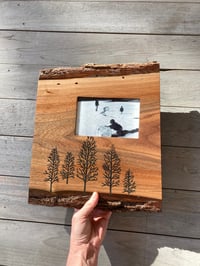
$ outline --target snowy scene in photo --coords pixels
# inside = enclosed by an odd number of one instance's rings
[[[100,98],[92,98],[78,97],[77,108],[76,131],[76,135],[83,136],[113,137],[134,138],[139,138],[139,126],[140,104],[140,99],[134,99]]]

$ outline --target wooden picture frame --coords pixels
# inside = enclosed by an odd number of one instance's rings
[[[160,87],[159,64],[155,62],[144,64],[112,65],[86,65],[79,68],[47,69],[41,71],[38,88],[32,156],[29,190],[29,203],[53,206],[81,207],[94,190],[100,193],[99,207],[114,210],[142,210],[159,211],[161,207],[162,194],[161,177],[160,121]],[[77,125],[81,124],[83,130],[81,134],[77,133]],[[80,104],[81,110],[77,109]]]

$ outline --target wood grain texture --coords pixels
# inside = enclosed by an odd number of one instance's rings
[[[200,93],[199,87],[200,81],[200,76],[198,71],[186,71],[182,70],[178,71],[174,70],[168,71],[161,71],[160,73],[161,85],[160,83],[161,101],[161,108],[166,106],[171,107],[177,106],[182,107],[200,107],[200,101],[199,103]],[[0,64],[0,77],[1,81],[0,92],[0,98],[25,99],[36,99],[38,78],[39,77],[39,73],[43,66],[41,65],[6,65]],[[57,55],[55,52],[54,61]],[[169,108],[166,112],[170,112]],[[181,113],[181,110],[176,111]],[[164,112],[166,110],[160,109]]]
[[[200,238],[199,225],[199,196],[198,192],[194,193],[193,191],[182,191],[170,189],[163,189],[163,195],[162,212],[158,214],[153,214],[141,212],[127,213],[113,213],[110,223],[109,229],[125,231],[132,231],[145,233],[187,237]],[[27,204],[29,179],[28,178],[12,177],[8,177],[0,176],[0,205],[1,219],[18,220],[65,225],[70,225],[73,212],[73,209],[58,207],[51,208],[43,206]]]
[[[199,167],[200,153],[199,149],[188,148],[184,148],[162,147],[163,182],[163,186],[166,188],[187,189],[190,190],[200,190],[199,173]],[[28,177],[30,172],[31,149],[32,145],[32,139],[30,139],[19,137],[0,137],[0,153],[2,158],[0,162],[1,174],[6,175],[13,175],[24,176]],[[6,157],[2,156],[6,154]]]
[[[156,34],[192,34],[196,35],[200,33],[200,21],[198,20],[200,11],[200,5],[197,3],[178,3],[140,2],[130,2],[123,1],[109,2],[105,3],[100,1],[90,2],[68,2],[58,1],[54,2],[34,1],[27,1],[19,3],[18,1],[4,1],[0,3],[1,14],[0,23],[0,29],[13,30],[29,30],[46,31],[89,32],[129,33]]]
[[[12,135],[33,136],[34,119],[35,109],[35,101],[31,101],[27,102],[24,100],[8,100],[0,99],[0,110],[1,114],[5,114],[0,117],[0,135]]]
[[[77,78],[92,77],[96,77],[121,76],[135,74],[144,74],[160,72],[159,64],[155,62],[148,62],[150,63],[138,64],[109,64],[105,65],[105,64],[101,65],[93,64],[86,64],[80,67],[76,67],[74,68],[70,67],[60,68],[51,68],[41,70],[39,79],[41,80],[66,79]]]
[[[175,112],[190,112],[196,108],[200,107],[200,101],[197,99],[200,99],[200,91],[199,87],[200,81],[200,75],[199,71],[165,71],[161,72],[161,108],[163,107],[190,107],[191,109],[192,110],[184,111],[180,109]],[[173,112],[171,108],[167,110],[163,108],[161,112]]]
[[[187,148],[177,147],[172,147],[162,147],[162,164],[163,186],[165,188],[170,188],[187,190],[191,190],[200,191],[200,182],[199,177],[200,171],[199,166],[200,154],[200,150],[197,148],[193,148],[185,147]]]
[[[6,221],[0,220],[0,235],[1,239],[0,254],[1,252],[0,261],[0,265],[7,265],[26,266],[30,264],[33,265],[65,265],[66,261],[67,253],[69,245],[68,238],[69,240],[69,233],[67,233],[65,228],[61,226],[42,224],[27,223],[25,222]]]
[[[28,179],[19,176],[29,177],[32,141],[33,105],[28,99],[35,100],[39,71],[43,68],[69,66],[75,67],[89,62],[98,64],[134,62],[159,61],[163,70],[161,74],[161,98],[162,112],[179,113],[179,115],[167,114],[162,116],[162,149],[163,183],[164,190],[163,212],[158,214],[134,213],[114,214],[109,225],[115,231],[109,230],[101,252],[99,266],[124,265],[150,266],[158,254],[157,248],[166,246],[200,252],[199,247],[199,210],[200,171],[199,126],[199,120],[189,113],[197,110],[200,114],[199,105],[200,64],[199,55],[200,40],[199,35],[199,8],[200,0],[141,0],[119,1],[112,0],[98,1],[94,0],[46,1],[7,1],[1,0],[0,35],[0,95],[3,115],[7,111],[8,121],[0,115],[1,134],[5,135],[0,137],[0,174],[5,176],[0,176],[0,217],[1,221],[0,232],[0,265],[13,266],[42,265],[65,265],[69,240],[69,227],[64,228],[64,224],[70,224],[72,210],[59,207],[52,208],[28,205],[27,200]],[[78,33],[84,29],[92,34]],[[170,258],[166,257],[164,266],[170,262]],[[97,29],[101,34],[91,32]],[[28,111],[30,107],[30,113],[24,114],[24,110]],[[76,5],[81,10],[73,10]],[[48,28],[49,32],[39,32]],[[14,114],[10,110],[16,111],[17,119]],[[21,99],[18,103],[12,99]],[[176,124],[178,117],[182,119]],[[30,137],[22,137],[25,133]],[[80,15],[81,20],[75,19]],[[68,32],[71,28],[75,32]],[[187,113],[182,117],[180,113]],[[12,134],[17,137],[6,136]],[[111,14],[110,18],[104,15]]]
[[[48,76],[48,80],[40,80],[38,87],[36,115],[34,137],[32,152],[32,164],[31,168],[29,202],[37,204],[79,207],[88,199],[89,195],[84,195],[83,192],[91,192],[95,190],[101,193],[99,207],[106,207],[114,209],[147,210],[157,211],[160,207],[161,193],[160,139],[160,100],[158,64],[149,63],[145,65],[89,66],[82,68],[84,69],[77,68],[78,78],[50,80],[52,75]],[[75,130],[77,110],[77,97],[83,97],[104,98],[111,99],[115,98],[124,99],[140,99],[140,116],[139,139],[135,140],[131,138],[100,138],[96,137],[90,139],[75,135]],[[90,182],[90,176],[86,179],[84,172],[76,172],[74,179],[63,181],[59,178],[59,182],[54,184],[52,189],[52,181],[49,188],[48,182],[44,182],[46,165],[49,154],[53,152],[55,146],[58,151],[59,161],[63,161],[67,152],[70,152],[75,160],[73,171],[79,169],[80,166],[77,160],[80,156],[79,149],[84,146],[86,141],[90,142],[94,142],[96,157],[95,161],[96,171],[96,178]],[[110,152],[110,146],[119,158],[119,185],[113,181],[107,185],[107,190],[102,187],[107,171],[104,167],[106,153]],[[103,69],[109,71],[108,75],[117,68],[121,71],[132,69],[133,75],[118,76],[118,71],[116,77],[111,77],[79,78],[79,75],[83,73],[89,69],[91,75],[98,74]],[[134,194],[127,195],[123,193],[124,188],[123,181],[128,168],[135,175],[136,188]],[[111,172],[108,176],[113,175],[112,170],[114,166],[111,166]],[[95,109],[92,115],[96,115]],[[84,189],[83,183],[80,179],[84,180]],[[70,70],[69,68],[71,78],[71,67]],[[109,185],[114,182],[113,186]],[[61,170],[59,167],[59,174]],[[89,167],[89,174],[91,170]],[[64,72],[67,73],[68,69]]]
[[[188,113],[161,113],[161,122],[162,138],[163,144],[168,145],[177,146],[181,146],[200,147],[200,133],[199,135],[200,127],[200,113],[198,108],[197,110],[199,111],[192,111]]]
[[[200,189],[199,176],[199,167],[200,153],[198,149],[188,148],[183,148],[163,147],[162,150],[163,179],[163,187],[182,189],[189,189],[193,190]],[[32,139],[23,138],[19,137],[0,137],[1,163],[0,162],[1,170],[1,174],[8,175],[29,176],[29,170],[30,166],[31,154]],[[18,151],[21,150],[21,153]],[[178,134],[177,139],[178,141]]]
[[[162,154],[163,176],[163,182],[164,188],[170,188],[190,190],[200,190],[199,170],[200,150],[195,148],[169,147],[162,147]],[[5,137],[0,136],[0,146],[1,156],[2,160],[0,161],[1,175],[22,176],[29,177],[30,171],[31,151],[32,143],[32,139],[21,137]]]
[[[28,176],[29,176],[30,172],[31,153],[32,145],[32,139],[28,138],[12,137],[0,136],[0,147],[1,145],[0,154],[0,159],[1,157],[0,164],[1,174],[4,175]]]
[[[21,99],[36,99],[37,89],[37,85],[38,81],[39,73],[41,67],[37,65],[10,65],[0,64],[0,78],[1,82],[0,89],[0,98]]]
[[[199,120],[200,108],[198,107],[191,108],[177,107],[170,107],[161,106],[161,125],[162,145],[168,145],[179,146],[192,147],[196,146],[199,147]],[[1,99],[0,102],[1,103],[0,108],[1,112],[6,114],[0,118],[0,135],[9,136],[9,135],[20,136],[24,136],[33,137],[33,130],[35,115],[35,101],[29,100]],[[188,96],[188,102],[192,103],[192,97],[188,91],[185,97],[180,100],[180,105],[184,104],[183,99]],[[195,99],[194,100],[199,103],[198,99],[195,95],[198,95],[198,90],[194,90],[194,95]],[[175,102],[176,96],[168,96],[170,101],[170,97],[172,98],[172,105],[174,100]],[[9,128],[5,125],[9,122]],[[180,89],[179,97],[181,97],[181,91]]]
[[[67,253],[69,245],[69,238],[70,228],[56,225],[20,222],[1,220],[0,223],[0,235],[2,242],[0,249],[1,254],[0,261],[1,265],[27,266],[30,262],[32,266],[45,265],[43,266],[65,265]],[[122,265],[126,266],[135,265],[149,266],[153,262],[156,257],[158,252],[157,249],[164,246],[180,248],[181,249],[188,249],[195,252],[199,252],[199,246],[200,240],[194,239],[173,237],[158,235],[152,235],[137,233],[108,231],[100,253],[99,261],[99,265],[109,266],[114,265],[118,266]]]
[[[0,53],[0,60],[2,64],[28,64],[39,65],[47,67],[64,66],[75,66],[82,65],[86,63],[92,63],[101,64],[137,62],[142,63],[149,61],[156,61],[161,62],[160,69],[185,69],[189,70],[200,69],[200,60],[196,60],[199,56],[200,36],[182,36],[160,35],[145,35],[101,34],[79,33],[73,33],[39,32],[7,31],[0,31],[0,42],[3,47],[7,47]]]

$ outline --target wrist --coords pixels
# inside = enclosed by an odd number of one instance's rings
[[[67,262],[67,266],[96,266],[97,264],[98,259],[99,249],[98,249],[94,247],[90,244],[83,244],[79,245],[73,244],[71,242]]]

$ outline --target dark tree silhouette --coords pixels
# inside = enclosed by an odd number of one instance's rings
[[[136,184],[134,180],[134,176],[131,171],[132,170],[128,169],[125,174],[125,177],[123,183],[124,187],[124,191],[122,192],[126,193],[130,194],[130,193],[134,192],[136,188]]]
[[[62,166],[62,171],[61,169],[60,173],[63,179],[66,179],[66,184],[68,184],[69,178],[74,178],[74,173],[75,169],[74,164],[74,157],[72,153],[71,152],[67,152],[64,162],[64,164]]]
[[[58,148],[53,148],[50,153],[48,157],[48,161],[47,170],[43,173],[48,177],[43,180],[50,183],[50,192],[52,192],[52,186],[54,182],[58,182],[58,170],[60,161],[59,156],[57,149]]]
[[[83,181],[84,185],[84,193],[86,190],[86,186],[87,182],[92,181],[97,181],[98,169],[96,165],[96,145],[95,141],[93,137],[87,137],[87,138],[84,142],[83,140],[82,146],[79,153],[78,158],[78,162],[77,177]]]
[[[112,194],[112,188],[120,185],[120,176],[121,170],[120,163],[120,159],[118,155],[115,150],[114,145],[112,145],[110,150],[107,151],[104,155],[104,162],[103,166],[104,174],[105,181],[101,184],[104,186],[108,186],[110,194]]]

